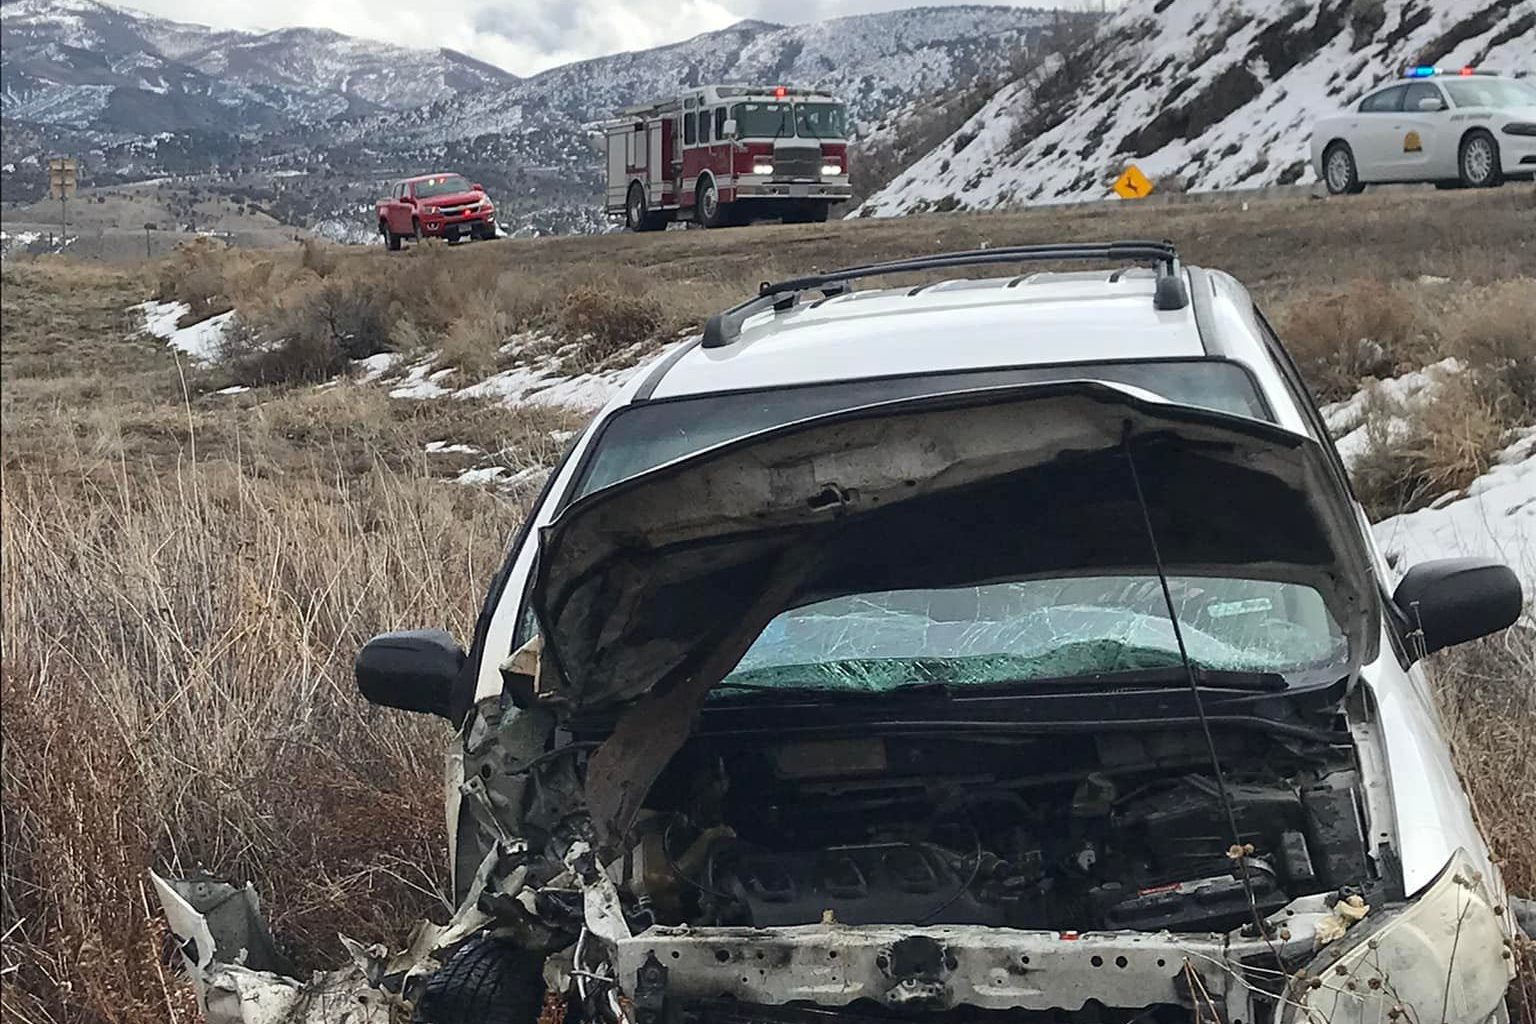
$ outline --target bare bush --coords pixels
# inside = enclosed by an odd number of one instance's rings
[[[665,318],[661,308],[653,299],[585,285],[567,295],[560,313],[559,326],[579,347],[575,361],[587,367],[600,365],[615,354],[653,338],[662,326]]]
[[[1400,368],[1418,365],[1422,350],[1409,352],[1410,343],[1420,336],[1417,309],[1405,288],[1394,288],[1377,279],[1360,279],[1337,291],[1295,297],[1274,309],[1277,329],[1319,401],[1330,402],[1348,398],[1365,378],[1393,376]]]
[[[1442,495],[1465,487],[1489,468],[1511,425],[1495,399],[1482,390],[1472,376],[1458,373],[1440,380],[1430,397],[1406,404],[1377,400],[1368,409],[1366,424],[1368,447],[1350,466],[1354,492],[1374,521],[1421,507]]]
[[[498,349],[508,334],[506,317],[496,310],[484,310],[460,316],[452,323],[444,336],[440,352],[440,362],[457,368],[462,374],[472,378],[483,377],[495,368]]]

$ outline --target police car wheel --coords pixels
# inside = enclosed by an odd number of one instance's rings
[[[1356,194],[1362,191],[1364,186],[1359,180],[1357,167],[1352,152],[1347,144],[1335,141],[1325,152],[1323,166],[1325,183],[1330,195]]]
[[[1496,140],[1485,131],[1474,131],[1466,136],[1462,142],[1459,155],[1459,166],[1462,183],[1467,187],[1474,188],[1493,187],[1502,184],[1499,148]]]

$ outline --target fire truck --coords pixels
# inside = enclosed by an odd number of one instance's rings
[[[850,198],[846,106],[831,95],[816,91],[778,86],[766,87],[715,85],[692,89],[662,102],[627,109],[606,123],[607,213],[633,231],[659,231],[675,220],[690,220],[704,227],[747,224],[754,220],[776,218],[799,223],[826,221],[832,205]]]

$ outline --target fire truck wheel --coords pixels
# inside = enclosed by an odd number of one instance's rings
[[[699,187],[695,203],[695,218],[700,225],[706,228],[715,228],[723,223],[722,211],[724,206],[720,201],[718,190],[713,179],[708,177]]]

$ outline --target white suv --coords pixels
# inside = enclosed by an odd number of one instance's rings
[[[635,376],[566,453],[493,585],[467,656],[442,632],[385,634],[359,654],[358,681],[370,701],[445,715],[461,728],[451,756],[449,816],[459,913],[368,973],[427,1022],[534,1021],[549,990],[571,1019],[611,1022],[969,1020],[982,1010],[1051,1012],[1053,1020],[1496,1020],[1511,976],[1509,901],[1460,788],[1418,662],[1424,653],[1508,627],[1523,607],[1519,584],[1508,568],[1475,560],[1428,563],[1398,579],[1379,554],[1313,403],[1285,352],[1243,288],[1225,273],[1182,266],[1170,245],[1135,242],[988,250],[864,267],[771,285]],[[1059,260],[1096,260],[1115,270],[955,280],[874,291],[850,287],[871,276]]]

